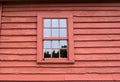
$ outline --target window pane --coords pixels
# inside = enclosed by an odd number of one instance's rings
[[[49,49],[44,49],[44,58],[51,58],[51,50]]]
[[[59,50],[55,49],[56,50],[52,50],[52,58],[59,58]]]
[[[51,27],[51,24],[50,19],[44,19],[44,27]]]
[[[67,36],[66,31],[66,29],[60,29],[60,37],[66,37]]]
[[[52,41],[52,48],[59,48],[59,41],[55,40],[56,41]]]
[[[52,27],[54,27],[58,28],[58,19],[52,19]]]
[[[59,34],[58,29],[52,29],[52,37],[58,37],[59,36],[58,32]]]
[[[44,48],[51,48],[51,41],[44,41]]]
[[[66,19],[60,19],[60,27],[67,27],[67,24]]]
[[[67,41],[65,40],[61,40],[60,43],[60,48],[67,48]]]
[[[60,57],[63,58],[67,58],[67,49],[60,49]]]
[[[51,35],[51,29],[44,29],[44,37],[50,37]]]

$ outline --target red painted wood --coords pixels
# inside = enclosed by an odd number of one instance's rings
[[[22,4],[16,3],[4,3],[2,9],[3,9],[2,16],[2,26],[0,40],[0,80],[5,81],[3,80],[10,81],[29,81],[27,80],[34,81],[58,81],[56,82],[63,81],[76,81],[80,82],[82,80],[111,80],[108,82],[112,82],[114,80],[120,80],[120,71],[119,73],[120,65],[120,30],[120,10],[119,12],[120,3],[91,3],[85,4],[87,3],[67,4],[38,4],[26,3]],[[48,13],[53,12],[58,13],[62,16],[64,15],[60,12],[64,12],[72,14],[74,15],[71,18],[72,21],[70,27],[74,26],[72,31],[71,27],[69,30],[74,32],[72,38],[71,36],[69,41],[74,40],[73,44],[75,45],[70,44],[74,56],[75,63],[73,64],[69,64],[65,63],[65,62],[61,64],[55,63],[52,64],[48,63],[41,64],[37,64],[37,58],[41,57],[37,57],[37,53],[41,54],[41,50],[40,49],[38,53],[37,51],[37,47],[41,47],[42,43],[37,46],[37,42],[38,40],[38,44],[41,40],[41,39],[37,34],[37,30],[38,28],[40,32],[41,30],[41,23],[38,24],[39,19],[37,19],[37,15],[39,12],[39,14],[43,12],[44,9],[45,14],[48,15]],[[100,81],[96,81],[94,82],[98,82]],[[56,61],[58,60],[53,60]],[[47,77],[48,79],[45,78]]]
[[[11,22],[9,23],[14,22],[29,22],[34,23],[32,22],[37,22],[37,21],[36,17],[2,17],[2,22],[4,23],[7,22],[7,23]]]
[[[2,29],[16,29],[27,28],[25,29],[30,28],[36,28],[36,24],[35,23],[31,23],[25,22],[27,23],[2,23]]]
[[[2,24],[1,26],[2,22],[2,3],[0,3],[0,36],[1,34],[1,30]]]
[[[92,61],[77,61],[73,64],[66,64],[68,63],[60,64],[54,64],[56,63],[51,64],[47,63],[49,64],[36,64],[36,62],[34,61],[10,61],[12,62],[8,61],[1,61],[0,63],[0,67],[40,67],[40,68],[45,67],[52,68],[50,67],[58,68],[62,67],[63,68],[69,67],[70,68],[74,68],[72,67],[77,68],[78,68],[78,69],[82,67],[88,68],[89,67],[94,67],[98,68],[103,67],[111,67],[109,68],[116,67],[120,67],[120,61],[110,61],[106,60],[102,61],[94,61],[90,60]]]
[[[38,43],[34,42],[13,42],[11,43],[0,43],[0,48],[2,49],[11,48],[15,49],[20,48],[24,48],[22,49],[27,48],[36,48],[37,47],[36,44]]]
[[[6,73],[10,74],[17,73],[15,72],[22,74],[72,74],[70,73],[75,74],[87,74],[87,72],[91,73],[92,74],[101,74],[110,73],[108,74],[116,73],[120,73],[119,71],[120,67],[116,67],[115,69],[115,67],[111,68],[107,67],[108,68],[101,67],[101,69],[97,68],[92,68],[94,67],[90,68],[78,68],[80,69],[76,68],[44,68],[30,67],[24,67],[20,68],[22,67],[19,68],[9,67],[9,70],[7,67],[3,67],[3,69],[2,67],[0,72],[2,72],[0,74],[8,74]]]

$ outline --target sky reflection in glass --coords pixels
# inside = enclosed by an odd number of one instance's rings
[[[59,41],[57,40],[53,40],[52,43],[52,48],[59,48]]]
[[[52,29],[52,37],[59,37],[59,30],[57,29]]]
[[[51,27],[51,23],[50,19],[44,19],[44,27]]]
[[[59,19],[52,19],[52,27],[54,27],[58,28],[59,27],[58,20]]]
[[[44,48],[50,48],[51,46],[51,41],[44,41]]]
[[[66,37],[67,33],[66,35],[66,29],[60,29],[60,37]]]
[[[60,27],[62,28],[63,27],[67,27],[66,23],[67,25],[67,23],[66,19],[60,19]]]

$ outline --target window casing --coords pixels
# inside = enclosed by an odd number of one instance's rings
[[[40,63],[73,63],[74,61],[74,54],[73,37],[73,18],[72,14],[64,12],[65,13],[39,13],[37,19],[38,17],[37,24],[37,62]]]

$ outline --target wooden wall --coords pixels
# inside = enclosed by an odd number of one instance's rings
[[[0,80],[11,81],[65,81],[63,80],[70,81],[77,81],[81,80],[83,82],[82,80],[112,80],[120,80],[120,3],[108,3],[102,4],[96,3],[86,4],[88,3],[80,4],[28,4],[30,3],[22,4],[13,4],[6,3],[2,4],[2,23],[0,39]],[[37,47],[37,43],[36,39],[37,35],[36,30],[37,32],[37,12],[43,12],[43,11],[47,13],[48,12],[60,12],[64,11],[68,12],[73,13],[74,25],[74,35],[75,63],[73,64],[37,64],[36,59],[37,56],[36,51]]]

